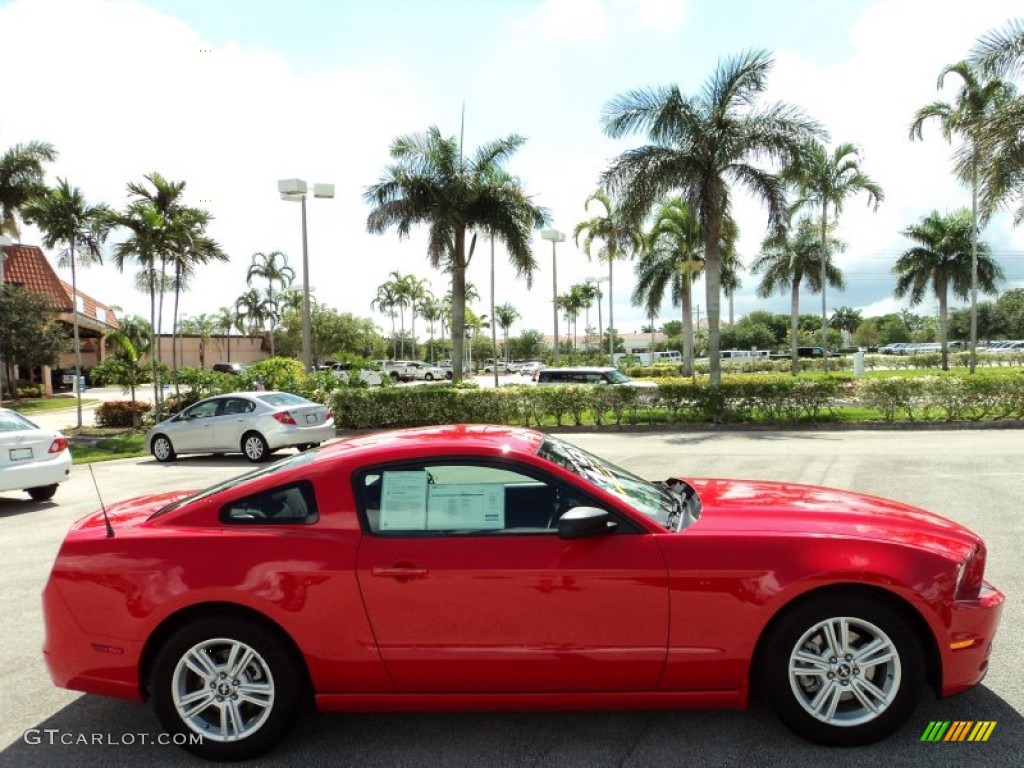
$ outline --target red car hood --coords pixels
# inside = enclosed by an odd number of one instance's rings
[[[106,514],[116,535],[119,530],[134,526],[146,520],[159,509],[171,503],[194,493],[190,490],[160,493],[131,498],[106,507]],[[103,511],[99,510],[75,522],[71,531],[91,532],[98,528],[105,534],[105,523]]]
[[[921,509],[886,499],[828,488],[778,482],[682,478],[696,489],[702,502],[702,515],[699,525],[705,530],[728,532],[753,532],[794,533],[898,541],[938,551],[964,553],[981,544],[981,538],[961,525]]]

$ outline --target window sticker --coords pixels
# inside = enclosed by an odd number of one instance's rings
[[[427,498],[428,476],[425,471],[385,471],[383,475],[381,494],[380,531],[425,530],[427,526]]]
[[[428,486],[427,505],[427,530],[460,530],[465,529],[480,530],[501,529],[505,528],[505,489],[504,484],[468,484],[434,485]]]

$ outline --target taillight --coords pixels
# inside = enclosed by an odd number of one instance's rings
[[[61,437],[55,438],[48,449],[48,453],[53,454],[63,452],[68,446],[68,439],[62,436]]]
[[[325,422],[333,420],[333,413],[329,410],[328,410],[325,417]]]
[[[285,411],[273,414],[273,418],[279,422],[286,425],[296,425],[296,423],[290,412]]]
[[[956,600],[976,600],[979,596],[983,581],[987,553],[984,544],[979,543],[973,552],[969,554],[961,564],[959,571],[956,595]]]

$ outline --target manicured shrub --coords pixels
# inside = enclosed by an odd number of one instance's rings
[[[98,427],[134,427],[141,424],[142,419],[151,408],[150,404],[142,401],[106,401],[96,408],[95,419]]]

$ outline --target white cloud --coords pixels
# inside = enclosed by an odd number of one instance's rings
[[[608,33],[608,20],[603,0],[543,0],[521,25],[528,33],[535,33],[547,38],[557,40],[591,40],[605,38]]]
[[[627,15],[634,16],[645,28],[666,34],[676,32],[683,24],[688,16],[689,8],[689,0],[615,0],[615,5]]]

